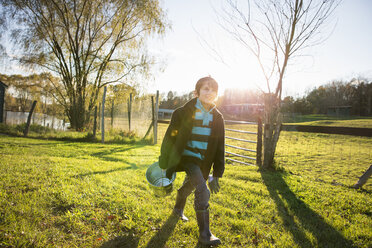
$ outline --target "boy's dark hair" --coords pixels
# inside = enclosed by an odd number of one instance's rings
[[[208,83],[212,89],[218,92],[218,84],[216,80],[209,76],[208,77],[204,77],[198,80],[195,86],[195,89],[198,95],[200,94],[200,88],[206,83]]]

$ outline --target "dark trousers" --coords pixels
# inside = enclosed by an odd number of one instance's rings
[[[186,176],[182,186],[178,189],[178,193],[181,198],[185,199],[195,190],[194,208],[196,211],[200,210],[204,210],[208,209],[209,205],[210,192],[207,186],[206,181],[203,176],[201,169],[198,165],[190,162],[188,162],[183,165],[183,167],[186,173]]]

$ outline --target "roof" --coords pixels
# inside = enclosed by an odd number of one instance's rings
[[[8,87],[6,84],[1,81],[0,80],[0,85],[6,88]]]

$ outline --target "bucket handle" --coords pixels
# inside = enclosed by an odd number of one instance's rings
[[[163,179],[164,178],[166,177],[166,169],[161,169],[161,173]],[[163,187],[163,180],[161,180],[161,187]]]

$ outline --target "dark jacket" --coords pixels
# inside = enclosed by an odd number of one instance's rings
[[[165,134],[161,148],[161,154],[159,158],[159,166],[163,169],[173,168],[176,171],[183,171],[181,164],[182,152],[184,151],[187,142],[190,138],[193,124],[193,115],[195,111],[196,98],[194,98],[181,107],[177,109],[173,112],[170,124]],[[224,121],[221,113],[216,108],[212,111],[213,119],[211,129],[211,134],[208,140],[208,145],[204,160],[200,166],[205,179],[207,179],[213,163],[213,176],[218,177],[222,177],[225,166],[225,140]]]

